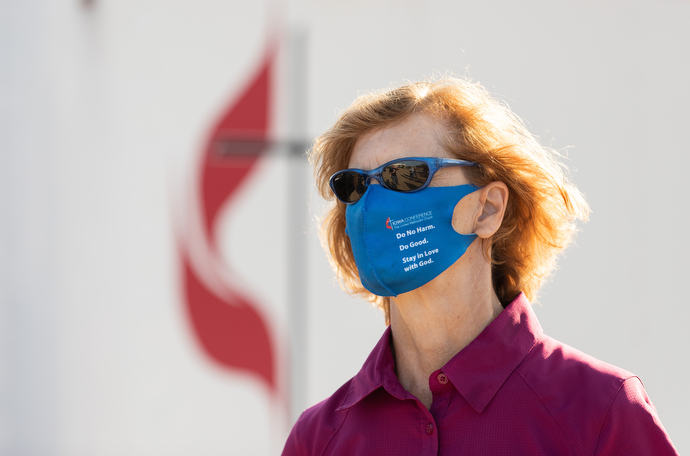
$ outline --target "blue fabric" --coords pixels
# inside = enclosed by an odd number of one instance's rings
[[[362,284],[369,291],[380,296],[393,296],[413,290],[431,281],[458,260],[477,236],[473,234],[459,234],[452,228],[452,217],[456,205],[462,198],[478,189],[471,185],[444,187],[429,187],[418,192],[409,193],[392,191],[380,185],[370,185],[361,199],[346,208],[346,233],[349,237]]]

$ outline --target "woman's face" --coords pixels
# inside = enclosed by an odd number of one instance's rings
[[[444,126],[429,115],[420,114],[412,116],[404,121],[382,129],[376,130],[364,135],[355,143],[348,167],[367,170],[374,169],[392,160],[409,157],[427,157],[456,158],[438,143],[438,134]],[[474,232],[473,209],[476,204],[476,198],[471,195],[459,201],[455,208],[452,221],[453,227],[458,233],[467,234]],[[463,172],[461,167],[449,167],[441,169],[434,174],[430,186],[456,186],[470,183]],[[376,180],[372,179],[370,184],[379,184]]]
[[[367,170],[375,169],[383,164],[395,159],[411,157],[428,157],[457,158],[441,146],[437,140],[439,129],[445,128],[429,115],[417,114],[399,123],[366,134],[359,138],[355,144],[349,163],[348,168],[355,168]],[[469,183],[460,167],[451,167],[442,169],[435,173],[430,186],[455,186]],[[378,184],[377,180],[372,180],[371,184]]]

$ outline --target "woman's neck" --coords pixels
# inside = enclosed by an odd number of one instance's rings
[[[398,378],[404,388],[418,398],[428,409],[431,405],[432,397],[428,382],[429,376],[444,365],[475,338],[501,312],[502,307],[492,287],[490,266],[481,255],[475,256],[469,251],[462,258],[441,275],[421,288],[397,297],[391,300],[391,328],[393,336],[393,350]],[[452,288],[461,292],[449,292]]]

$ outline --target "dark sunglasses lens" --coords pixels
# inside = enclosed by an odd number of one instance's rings
[[[418,189],[424,185],[429,177],[429,168],[427,164],[421,161],[415,160],[402,160],[394,163],[385,167],[381,174],[384,182],[389,189],[402,192],[410,191]]]
[[[344,202],[350,203],[358,201],[366,191],[366,187],[364,184],[364,177],[362,174],[352,171],[344,171],[335,175],[332,180],[333,189],[337,197]]]

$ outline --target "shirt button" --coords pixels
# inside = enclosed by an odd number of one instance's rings
[[[439,373],[437,377],[438,382],[444,385],[448,383],[448,379],[446,375],[442,373]]]
[[[432,435],[433,433],[433,426],[430,422],[426,427],[426,431],[428,435]]]

